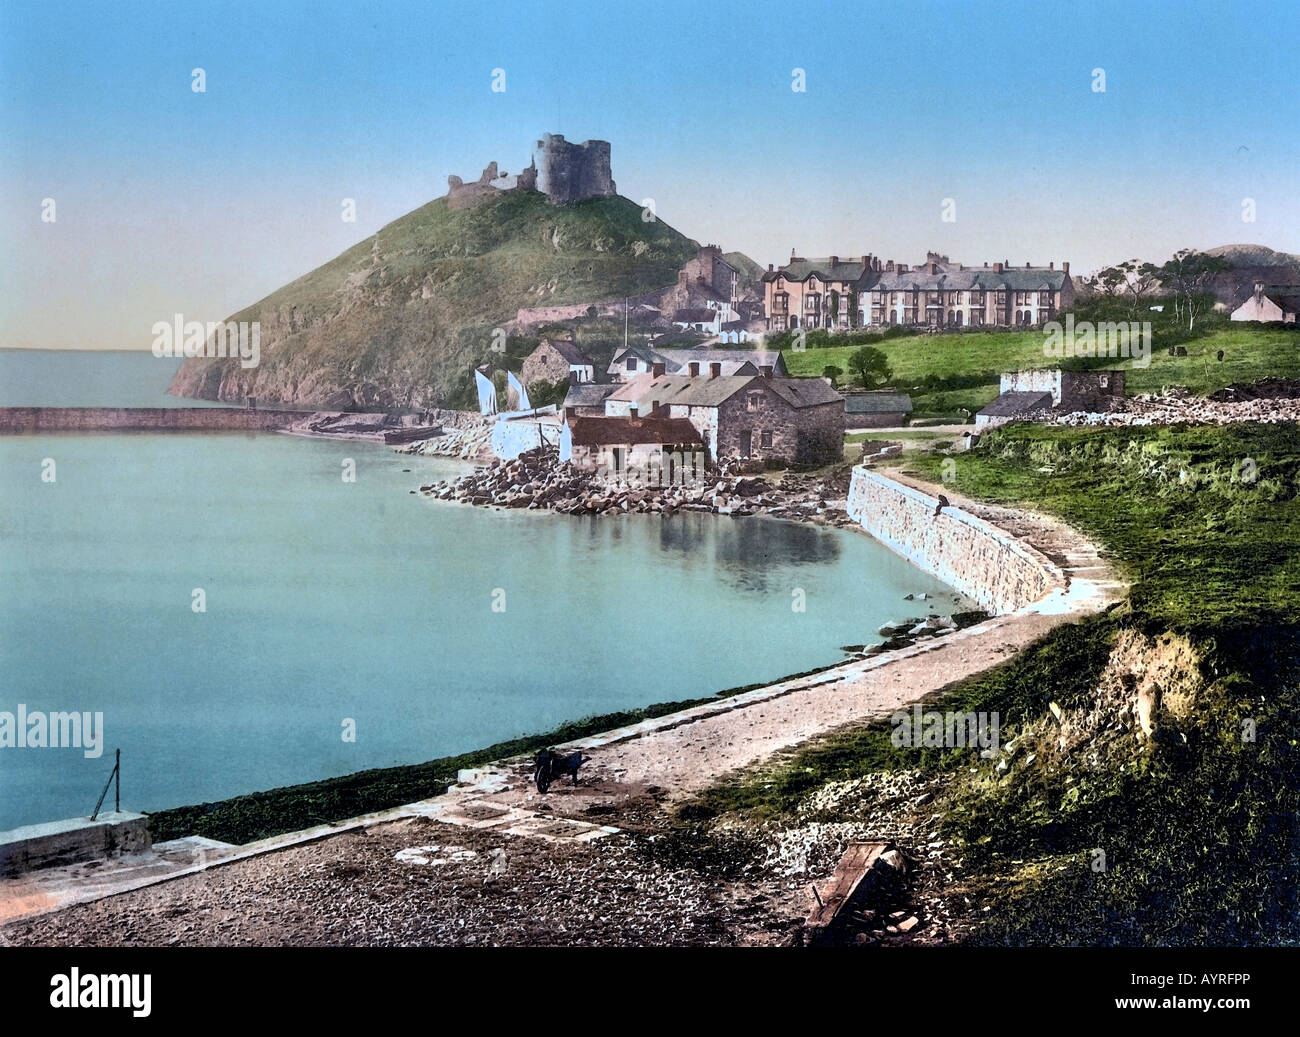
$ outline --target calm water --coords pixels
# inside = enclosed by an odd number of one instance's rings
[[[0,349],[0,406],[101,407],[162,407],[230,405],[168,396],[165,390],[183,361],[175,358],[157,358],[148,352],[118,352]]]
[[[838,661],[838,645],[870,640],[877,626],[909,611],[906,592],[952,593],[866,537],[768,520],[702,516],[588,518],[477,509],[426,500],[407,491],[461,469],[455,462],[397,455],[380,446],[263,434],[0,437],[0,711],[102,711],[107,734],[104,757],[87,760],[79,749],[0,748],[0,828],[89,812],[111,768],[112,749],[123,751],[123,807],[150,810],[459,752],[591,714],[701,695]],[[356,460],[356,483],[342,482],[343,459]],[[45,458],[56,461],[56,482],[40,480]],[[191,609],[195,587],[206,593],[206,613]],[[341,739],[345,717],[356,722],[356,742]],[[796,587],[806,594],[806,612],[791,611]],[[496,591],[504,591],[505,612],[491,609]]]

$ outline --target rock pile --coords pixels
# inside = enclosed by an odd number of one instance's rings
[[[1173,424],[1226,424],[1250,422],[1266,424],[1300,421],[1300,399],[1286,396],[1251,396],[1237,392],[1221,391],[1216,398],[1201,397],[1182,387],[1175,387],[1158,394],[1143,394],[1123,401],[1122,408],[1107,412],[1078,411],[1062,414],[1052,413],[1044,419],[1058,425],[1083,426],[1131,426]]]
[[[443,435],[435,438],[419,441],[400,448],[398,452],[418,455],[450,457],[468,460],[479,460],[491,455],[492,426],[488,423],[461,428],[450,429]]]
[[[704,512],[734,516],[763,515],[838,527],[852,524],[846,512],[847,479],[827,480],[787,473],[777,482],[730,473],[726,464],[703,480],[687,485],[631,485],[610,483],[559,459],[553,447],[528,451],[509,461],[496,460],[466,476],[420,487],[422,493],[438,499],[478,505],[532,510],[545,508],[567,514],[672,514],[678,512]]]

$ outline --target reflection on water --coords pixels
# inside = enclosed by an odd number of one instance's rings
[[[737,519],[701,514],[584,517],[470,507],[425,499],[408,491],[464,469],[458,464],[397,454],[376,445],[271,435],[93,436],[0,437],[0,545],[0,709],[103,711],[107,751],[122,748],[130,809],[155,809],[460,752],[585,716],[712,693],[836,662],[839,645],[869,641],[881,623],[902,618],[903,594],[947,590],[865,536],[755,517]],[[108,769],[74,751],[0,749],[0,828],[87,812]],[[44,457],[58,458],[58,483],[38,479]],[[192,589],[205,588],[207,612],[191,611]],[[356,460],[357,482],[339,478],[344,457]],[[356,721],[356,742],[339,738],[344,717]],[[791,610],[795,590],[807,609]]]

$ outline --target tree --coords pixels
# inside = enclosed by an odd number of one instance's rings
[[[1135,258],[1100,270],[1089,285],[1106,297],[1127,301],[1131,315],[1137,316],[1144,301],[1150,297],[1161,282],[1160,269],[1150,263],[1144,263]]]
[[[840,306],[840,296],[837,290],[831,289],[829,296],[829,305],[830,327],[835,328],[838,324],[838,318]]]
[[[864,388],[872,388],[885,383],[892,377],[892,370],[889,365],[887,356],[883,351],[871,346],[863,346],[850,355],[847,361],[850,372],[857,376]]]
[[[843,369],[835,365],[826,365],[822,373],[823,377],[829,379],[830,383],[833,387],[837,387],[837,381],[844,373]]]
[[[1208,299],[1210,286],[1217,274],[1230,268],[1230,264],[1221,258],[1191,249],[1181,249],[1155,272],[1162,284],[1175,293],[1176,316],[1180,319],[1186,315],[1188,331],[1193,330],[1195,319],[1204,309]]]

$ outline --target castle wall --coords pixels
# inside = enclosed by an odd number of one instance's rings
[[[567,204],[588,198],[612,196],[617,193],[610,166],[610,145],[608,141],[591,140],[578,144],[566,141],[560,134],[546,134],[535,144],[534,161],[537,171],[536,188],[555,204]]]

